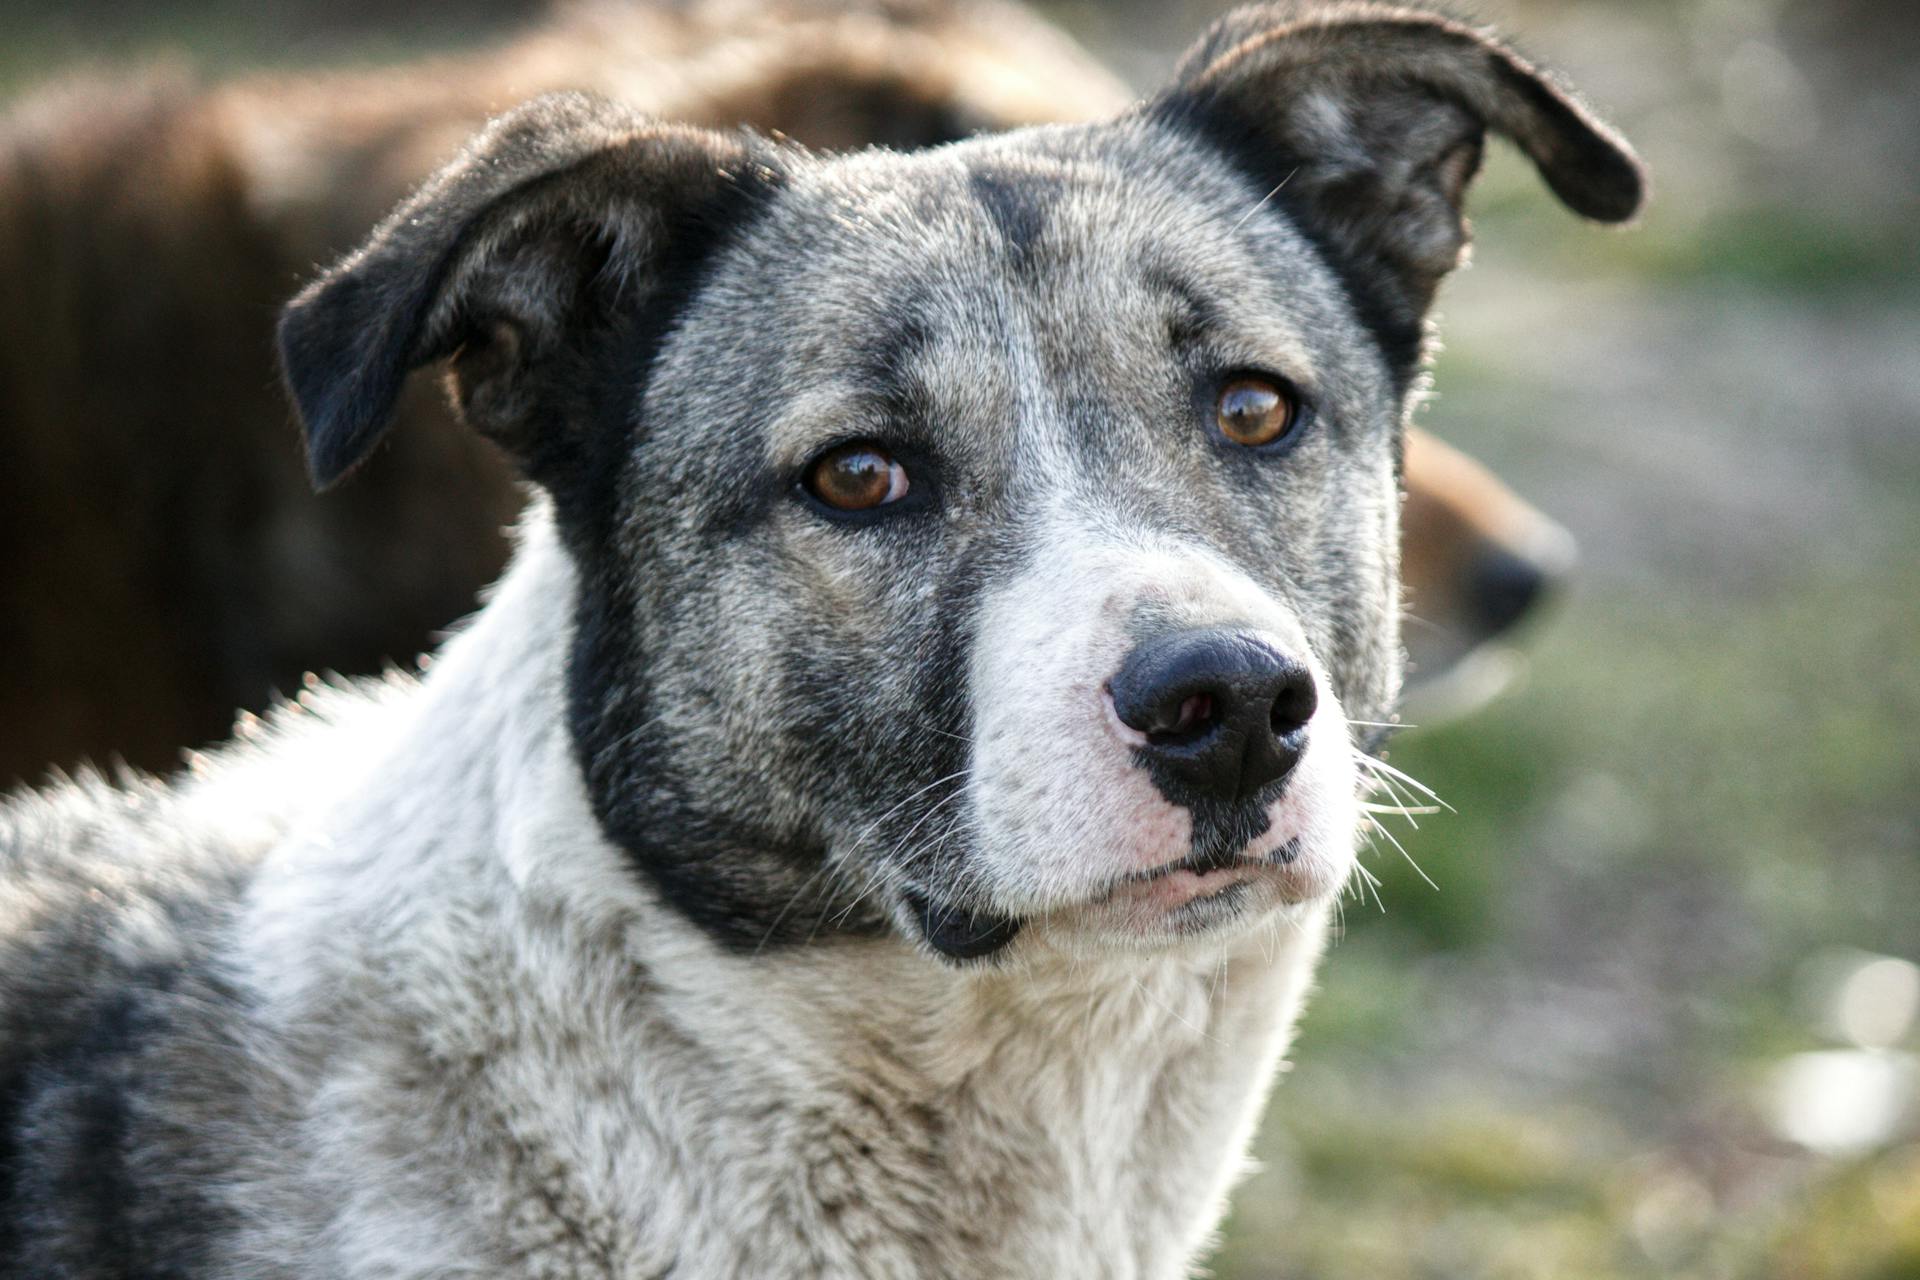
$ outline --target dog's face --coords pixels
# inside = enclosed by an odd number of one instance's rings
[[[715,805],[769,833],[768,843],[848,859],[848,884],[934,912],[956,942],[971,922],[1098,916],[1101,932],[1160,937],[1227,913],[1328,892],[1348,871],[1355,787],[1343,706],[1382,720],[1395,684],[1393,381],[1326,270],[1282,219],[1242,220],[1263,194],[1209,153],[1141,120],[1125,127],[1021,136],[903,157],[786,161],[787,185],[753,230],[715,258],[707,287],[662,346],[640,412],[609,550],[638,596],[617,682],[647,681],[642,714],[706,707],[708,720],[674,713],[645,737],[650,770],[670,769],[707,818]],[[823,902],[795,906],[809,930]]]
[[[289,310],[282,343],[319,479],[329,482],[371,448],[406,369],[450,353],[461,408],[545,487],[582,579],[571,672],[571,730],[600,822],[667,898],[723,942],[745,948],[891,926],[954,958],[994,952],[1020,934],[1070,948],[1154,944],[1235,927],[1335,891],[1349,872],[1359,817],[1352,722],[1385,721],[1397,688],[1396,455],[1427,304],[1465,240],[1458,204],[1489,123],[1521,141],[1568,203],[1593,217],[1624,218],[1638,200],[1638,170],[1619,144],[1510,54],[1461,29],[1398,9],[1246,10],[1217,26],[1171,91],[1111,125],[1031,131],[922,153],[822,159],[755,140],[652,125],[582,99],[554,99],[511,116]]]

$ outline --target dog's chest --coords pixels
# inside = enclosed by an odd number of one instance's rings
[[[948,1008],[894,1023],[897,1006],[878,994],[866,1018],[815,1009],[796,1016],[778,982],[729,1004],[713,990],[646,993],[646,1016],[621,1021],[523,1019],[489,1028],[468,1069],[410,1097],[378,1088],[367,1099],[386,1113],[372,1122],[397,1160],[383,1179],[390,1193],[363,1201],[371,1234],[395,1238],[391,1263],[417,1256],[423,1221],[439,1219],[448,1229],[434,1260],[531,1276],[1179,1276],[1216,1218],[1296,1007],[1315,937],[1264,939],[1215,968],[1167,973],[1089,993],[1063,991],[1013,1007]]]

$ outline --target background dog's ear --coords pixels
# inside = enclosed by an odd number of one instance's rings
[[[1627,144],[1553,81],[1492,38],[1441,16],[1386,3],[1298,1],[1237,9],[1217,22],[1181,63],[1175,86],[1149,105],[1153,117],[1198,130],[1268,188],[1333,260],[1395,361],[1411,365],[1419,358],[1423,319],[1442,278],[1457,264],[1468,239],[1462,206],[1488,128],[1510,137],[1532,160],[1552,190],[1575,212],[1602,222],[1624,222],[1640,209],[1645,184],[1642,168]]]
[[[465,420],[508,450],[529,477],[549,486],[590,465],[579,419],[567,368],[597,331],[643,312],[698,262],[733,218],[747,190],[765,190],[774,172],[750,153],[751,139],[656,122],[583,94],[538,99],[498,119],[381,224],[363,244],[290,302],[278,325],[282,369],[304,427],[310,473],[317,488],[326,489],[364,459],[384,434],[409,371],[451,355],[453,393]]]

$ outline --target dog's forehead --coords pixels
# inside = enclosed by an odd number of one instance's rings
[[[1356,327],[1335,282],[1303,237],[1216,157],[1132,130],[1108,126],[1030,130],[907,155],[880,152],[799,163],[784,191],[718,270],[701,328],[715,341],[751,351],[788,391],[878,383],[910,364],[948,396],[991,413],[1006,409],[984,401],[1027,383],[1090,380],[1082,392],[1127,394],[1129,380],[1165,379],[1172,333],[1206,331],[1221,361],[1273,369],[1312,391],[1353,376]]]
[[[819,290],[823,282],[863,280],[868,287],[854,291],[855,307],[892,301],[874,286],[920,287],[933,319],[944,302],[959,320],[989,298],[1027,302],[1032,312],[1066,323],[1083,323],[1082,310],[1099,314],[1152,283],[1230,304],[1237,285],[1263,269],[1250,251],[1255,241],[1223,218],[1244,193],[1232,174],[1188,148],[1138,146],[1134,130],[1096,126],[1029,130],[908,155],[877,151],[834,159],[803,170],[780,210],[784,233],[805,238],[810,252],[783,258],[794,269],[785,277],[799,288]]]

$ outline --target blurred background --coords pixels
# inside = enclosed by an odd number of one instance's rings
[[[1436,395],[1421,421],[1481,458],[1577,535],[1584,558],[1574,586],[1508,656],[1504,694],[1398,739],[1391,759],[1452,805],[1367,854],[1380,894],[1349,901],[1333,953],[1213,1266],[1223,1278],[1658,1277],[1899,1280],[1920,1274],[1920,546],[1920,7],[1909,0],[1491,0],[1475,9],[1567,75],[1636,142],[1655,174],[1655,203],[1637,229],[1604,234],[1573,224],[1508,153],[1497,154],[1475,195],[1476,259],[1444,292]],[[481,40],[533,13],[529,0],[397,5],[370,0],[72,0],[0,7],[0,96],[80,66],[173,56],[215,73],[264,65],[387,61]],[[1177,0],[1039,6],[1143,86],[1225,5]]]

